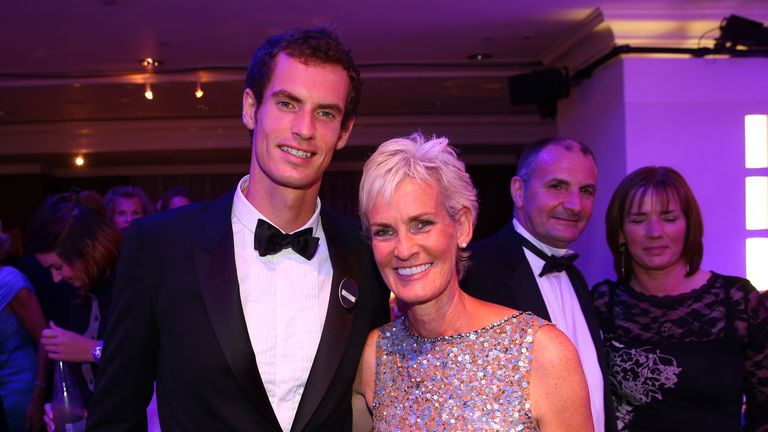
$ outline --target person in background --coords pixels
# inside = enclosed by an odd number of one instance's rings
[[[128,231],[118,266],[113,320],[105,344],[105,355],[87,425],[89,432],[145,430],[145,411],[155,377],[160,424],[165,430],[298,431],[350,431],[352,424],[352,385],[367,333],[388,319],[387,292],[381,284],[370,253],[355,222],[332,212],[317,198],[323,176],[336,151],[345,147],[354,123],[361,84],[360,74],[348,51],[330,28],[291,30],[271,37],[253,54],[242,96],[242,122],[250,134],[251,156],[249,172],[230,193],[217,200],[159,213],[136,220]]]
[[[373,430],[417,430],[432,431],[464,430],[593,431],[586,383],[574,345],[554,326],[533,315],[472,298],[459,289],[459,281],[468,263],[467,244],[471,239],[477,216],[476,192],[464,167],[444,137],[425,140],[419,133],[406,138],[393,139],[382,144],[365,164],[360,187],[360,215],[380,273],[403,307],[404,316],[371,332],[360,363],[355,392],[373,412]]]
[[[7,423],[7,430],[16,431],[30,430],[38,431],[42,425],[43,402],[49,371],[45,350],[39,342],[43,330],[46,326],[44,317],[32,286],[24,275],[16,269],[2,264],[10,248],[10,239],[0,226],[0,399]]]
[[[49,329],[43,330],[41,341],[51,359],[79,363],[78,378],[86,407],[92,395],[95,382],[96,366],[100,359],[104,333],[109,321],[109,313],[112,296],[112,281],[122,239],[120,231],[108,220],[99,195],[89,191],[73,193],[61,193],[48,198],[39,206],[30,223],[27,238],[28,249],[51,272],[54,282],[65,281],[79,289],[78,295],[70,305],[69,328],[63,328],[52,321]]]
[[[539,140],[527,146],[519,157],[516,175],[511,179],[510,190],[514,205],[514,217],[498,234],[470,245],[473,259],[461,284],[468,294],[487,301],[533,313],[553,323],[568,336],[576,347],[587,380],[595,432],[615,431],[616,425],[608,386],[606,358],[596,313],[592,304],[587,282],[573,262],[579,256],[567,248],[579,237],[591,218],[597,183],[597,165],[592,151],[584,144],[568,138],[548,138]]]
[[[124,231],[130,224],[135,219],[152,213],[153,208],[151,202],[140,188],[135,186],[116,186],[109,190],[103,199],[103,204],[106,209],[108,218],[119,230]]]
[[[181,186],[177,186],[170,189],[165,193],[161,199],[157,201],[155,210],[162,211],[184,206],[192,203],[191,195],[187,189]]]
[[[77,288],[62,280],[58,282],[54,282],[50,271],[42,265],[34,254],[29,254],[20,258],[13,266],[23,273],[35,289],[35,293],[45,318],[45,322],[53,321],[63,328],[69,328],[69,322],[70,304],[79,296]]]
[[[616,403],[620,431],[768,431],[768,294],[759,292],[745,279],[700,268],[703,255],[703,221],[696,199],[684,178],[672,168],[649,166],[635,170],[623,179],[612,196],[605,218],[607,242],[612,253],[617,280],[599,282],[592,291],[609,355],[611,390]],[[742,401],[746,398],[746,408],[742,426]]]

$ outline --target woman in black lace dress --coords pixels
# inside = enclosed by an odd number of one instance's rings
[[[621,431],[768,431],[768,297],[758,292],[747,280],[701,269],[703,224],[698,205],[688,185],[678,172],[669,167],[645,167],[632,172],[620,183],[611,200],[606,216],[606,233],[618,281],[602,281],[592,289],[610,359],[611,385]]]

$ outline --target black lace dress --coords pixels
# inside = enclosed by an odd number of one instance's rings
[[[745,279],[713,273],[704,285],[688,293],[670,296],[653,296],[637,292],[627,284],[605,280],[594,287],[592,293],[609,357],[611,389],[615,401],[619,431],[768,431],[768,293],[760,293]],[[747,408],[742,421],[742,406],[745,399]]]

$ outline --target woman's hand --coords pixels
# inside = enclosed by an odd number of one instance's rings
[[[41,343],[45,348],[50,359],[72,362],[93,362],[92,351],[98,343],[98,341],[58,327],[51,321],[50,328],[42,331]]]
[[[53,432],[55,429],[54,416],[52,407],[52,403],[44,403],[44,416],[42,417],[45,424],[48,432]]]

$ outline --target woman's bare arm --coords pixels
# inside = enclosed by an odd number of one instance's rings
[[[578,432],[593,431],[593,425],[588,391],[586,381],[576,349],[565,334],[552,325],[546,325],[539,329],[534,342],[530,384],[530,397],[533,413],[537,418],[542,432],[562,432],[569,431]]]
[[[8,304],[8,309],[18,320],[22,326],[37,344],[36,383],[32,397],[27,408],[27,426],[33,430],[38,430],[42,424],[43,409],[42,407],[45,388],[50,371],[50,364],[48,360],[46,351],[41,342],[41,335],[46,326],[45,320],[37,298],[30,288],[21,288]]]
[[[373,330],[369,334],[365,345],[363,351],[353,387],[352,405],[353,411],[353,432],[372,431],[372,426],[371,412],[375,383],[376,354],[375,349],[378,334],[378,330]]]

